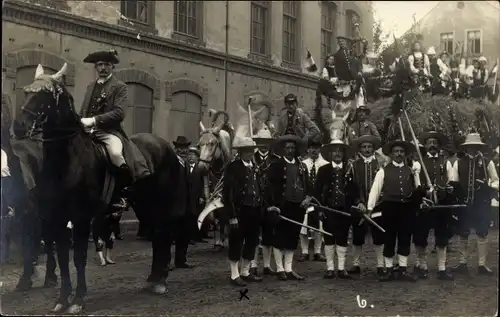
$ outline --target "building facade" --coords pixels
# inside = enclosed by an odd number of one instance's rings
[[[3,46],[2,91],[11,95],[15,115],[22,100],[22,87],[32,82],[36,66],[40,63],[50,72],[56,71],[66,62],[70,68],[65,80],[79,108],[84,96],[86,85],[96,79],[93,65],[82,63],[88,53],[98,50],[117,49],[121,63],[116,67],[116,76],[128,84],[132,106],[128,110],[125,125],[127,133],[151,132],[170,141],[183,134],[193,141],[198,140],[200,119],[208,123],[208,109],[227,110],[230,116],[236,114],[236,103],[244,103],[250,94],[260,94],[275,102],[277,110],[283,108],[282,99],[288,93],[296,93],[305,109],[313,107],[317,78],[304,73],[303,62],[308,49],[321,66],[324,54],[337,50],[336,35],[352,35],[354,21],[360,22],[362,36],[372,43],[372,1],[120,1],[5,0],[3,7]]]
[[[461,54],[461,47],[456,44],[464,45],[464,57],[470,62],[473,57],[485,56],[488,60],[490,67],[494,65],[496,59],[500,57],[500,5],[495,1],[441,1],[409,31],[420,33],[423,37],[423,43],[424,47],[434,46],[438,52],[446,51],[452,54]]]

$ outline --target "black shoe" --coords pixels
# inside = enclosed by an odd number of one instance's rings
[[[115,238],[118,240],[124,240],[124,239],[123,235],[119,234],[118,236],[117,234]]]
[[[262,282],[263,278],[253,274],[249,274],[248,276],[240,276],[242,280],[243,280],[247,282]]]
[[[319,253],[315,254],[314,253],[313,260],[314,261],[321,262],[325,262],[326,260],[325,256],[323,254]]]
[[[424,269],[417,266],[414,266],[414,272],[419,279],[427,279],[428,277],[428,269]]]
[[[377,267],[376,272],[377,277],[381,277],[382,276],[386,273],[386,269],[382,267]]]
[[[297,259],[298,262],[303,262],[309,260],[309,256],[308,254],[304,254],[302,253]]]
[[[124,210],[128,209],[128,203],[126,199],[121,197],[118,201],[114,202],[112,205],[113,209],[118,210]]]
[[[493,271],[491,269],[484,265],[480,265],[482,266],[478,266],[477,270],[479,275],[491,276],[494,275]]]
[[[417,281],[417,277],[414,276],[414,275],[407,271],[406,267],[400,267],[399,270],[399,275],[398,279],[402,281],[416,282]]]
[[[387,268],[385,272],[381,275],[380,275],[378,279],[380,282],[384,282],[393,281],[395,278],[395,273],[394,268]]]
[[[232,285],[240,287],[243,287],[247,285],[239,276],[238,278],[234,279],[230,278],[230,281]]]
[[[250,275],[260,276],[258,272],[258,268],[256,267],[252,268],[251,267],[249,271]]]
[[[353,276],[349,275],[349,273],[345,270],[338,270],[337,273],[337,277],[341,279],[353,279]]]
[[[443,271],[438,271],[437,278],[440,280],[446,280],[453,281],[454,279],[453,275],[445,270],[441,270]]]
[[[286,281],[288,279],[287,274],[283,271],[279,272],[276,273],[278,279],[282,281]]]
[[[458,274],[464,274],[468,275],[469,271],[468,270],[467,264],[463,263],[460,263],[455,266],[451,268],[452,272],[454,272]]]
[[[360,266],[353,266],[350,270],[346,271],[350,274],[360,274],[361,272]]]
[[[304,280],[305,278],[305,277],[300,275],[293,271],[289,272],[286,272],[287,279],[292,280]]]
[[[186,262],[184,263],[175,264],[175,267],[181,269],[190,269],[196,266],[191,264],[190,264]]]
[[[332,279],[336,277],[336,275],[334,270],[327,270],[324,275],[324,278],[327,279]]]
[[[275,275],[278,273],[272,269],[273,268],[268,267],[264,267],[263,271],[263,275]]]

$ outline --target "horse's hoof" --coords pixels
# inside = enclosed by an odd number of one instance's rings
[[[81,304],[72,304],[67,310],[66,312],[69,314],[81,314],[83,311],[83,305]]]
[[[20,279],[17,285],[16,286],[15,291],[22,292],[28,291],[28,290],[32,289],[32,281],[30,280],[24,279]]]
[[[166,290],[166,286],[164,283],[160,283],[157,282],[153,283],[149,283],[149,290],[153,293],[158,295],[162,295],[166,293],[167,289]]]
[[[51,312],[56,313],[61,313],[65,311],[68,308],[69,304],[67,303],[58,303],[60,302],[56,303],[54,307],[52,308]]]

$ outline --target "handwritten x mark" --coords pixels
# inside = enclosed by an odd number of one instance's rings
[[[250,300],[248,296],[247,297],[248,291],[248,289],[246,288],[244,289],[239,291],[240,293],[240,297],[239,301],[240,301],[244,298],[247,298],[245,299]]]

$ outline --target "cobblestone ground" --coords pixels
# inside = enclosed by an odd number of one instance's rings
[[[295,269],[308,277],[304,282],[282,282],[272,278],[265,279],[263,283],[248,285],[248,300],[239,301],[239,290],[228,284],[229,269],[226,258],[226,252],[214,253],[211,243],[190,246],[189,260],[198,266],[191,270],[173,270],[169,279],[168,293],[162,296],[150,295],[142,290],[149,269],[151,254],[149,243],[137,240],[132,234],[126,236],[124,241],[118,241],[115,253],[118,264],[102,268],[98,267],[94,258],[90,257],[87,271],[89,294],[85,313],[96,315],[124,314],[129,315],[201,315],[209,316],[262,315],[364,315],[381,316],[385,315],[458,316],[492,316],[497,309],[498,277],[498,230],[491,231],[488,262],[495,273],[495,277],[480,277],[473,273],[470,278],[458,277],[454,282],[442,282],[436,279],[436,254],[429,255],[430,278],[413,284],[402,282],[377,283],[373,270],[365,270],[360,279],[353,281],[323,279],[324,264],[316,262],[295,263]],[[2,279],[2,314],[13,315],[36,314],[47,314],[57,295],[57,289],[42,289],[43,267],[39,267],[34,289],[24,293],[12,292],[20,269],[6,267]],[[373,266],[375,261],[373,252],[368,244],[363,264]],[[452,252],[448,258],[450,266],[458,262],[458,252]],[[477,261],[476,251],[471,254],[471,267],[475,269]],[[359,308],[356,296],[366,301],[366,308]],[[89,254],[93,255],[93,245],[89,244]],[[455,249],[457,244],[454,238]]]

